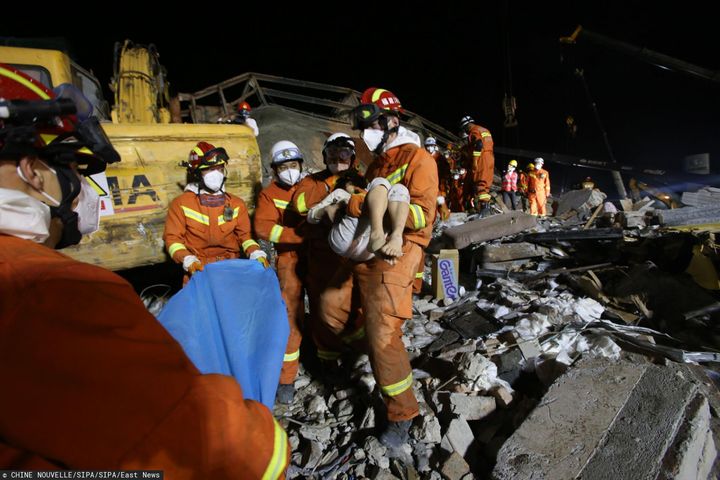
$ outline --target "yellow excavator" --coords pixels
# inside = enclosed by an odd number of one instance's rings
[[[101,84],[89,71],[78,65],[61,49],[49,49],[0,46],[0,63],[11,65],[43,83],[51,89],[65,83],[77,86],[93,104],[95,114],[122,158],[121,162],[110,165],[106,171],[91,178],[101,198],[101,229],[77,245],[63,251],[79,260],[117,270],[159,263],[166,260],[162,237],[169,202],[181,193],[186,180],[185,169],[178,166],[197,142],[203,140],[225,148],[230,157],[227,185],[228,191],[241,197],[251,207],[254,203],[254,193],[261,180],[261,163],[258,142],[248,126],[232,124],[194,124],[170,123],[172,119],[179,121],[179,113],[172,115],[164,69],[159,65],[157,52],[153,46],[142,46],[126,41],[116,46],[115,72],[110,86],[114,94],[114,104],[111,110],[103,99]]]

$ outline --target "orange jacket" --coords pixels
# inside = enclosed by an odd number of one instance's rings
[[[549,172],[546,170],[541,168],[537,168],[528,174],[528,191],[531,193],[535,193],[546,197],[550,196],[550,187]]]
[[[378,157],[368,168],[365,177],[371,179],[378,177],[386,177],[392,184],[401,183],[408,188],[411,198],[410,209],[404,233],[404,239],[426,247],[430,241],[432,230],[432,223],[435,217],[438,192],[438,173],[435,161],[426,150],[411,143],[406,143],[388,150]],[[365,195],[361,194],[352,195],[348,203],[347,213],[358,218],[362,211]]]
[[[293,250],[299,250],[303,242],[302,229],[305,225],[301,216],[291,205],[292,197],[297,188],[297,185],[287,188],[277,182],[273,181],[269,186],[262,190],[258,196],[254,218],[254,229],[257,237],[274,243],[278,252]]]
[[[493,142],[491,134],[489,130],[479,125],[472,124],[468,133],[468,148],[472,151],[473,165],[473,174],[472,176],[475,187],[476,193],[481,201],[490,201],[490,188],[493,182],[494,170],[494,163]]]
[[[178,344],[146,309],[130,285],[118,275],[102,268],[80,262],[31,241],[0,234],[0,381],[4,394],[0,396],[0,469],[21,469],[30,466],[58,469],[164,469],[166,479],[237,478],[256,479],[271,472],[270,478],[281,476],[290,457],[286,434],[263,404],[243,399],[241,388],[232,377],[200,374]]]
[[[226,259],[239,258],[241,247],[247,257],[260,246],[251,237],[251,227],[247,209],[242,199],[231,194],[226,194],[224,205],[209,207],[200,204],[199,196],[195,192],[187,191],[173,200],[169,208],[163,238],[169,255],[180,264],[187,255],[195,255],[204,264]],[[224,214],[226,206],[231,207],[227,210],[233,217],[229,220],[225,220]]]
[[[445,197],[450,190],[450,186],[452,182],[452,176],[450,163],[448,159],[438,151],[435,151],[432,155],[435,160],[438,172],[438,178],[439,182],[438,186],[439,190],[439,195]]]

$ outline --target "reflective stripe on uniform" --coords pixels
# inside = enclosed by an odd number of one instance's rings
[[[480,200],[489,200],[491,199],[491,195],[486,193],[482,193],[484,194],[480,194],[476,197]]]
[[[483,151],[473,151],[473,157],[477,157],[481,156],[482,152]]]
[[[224,220],[224,215],[220,215],[219,217],[218,215],[218,225],[222,225],[226,223],[225,218]],[[239,213],[239,207],[237,207],[233,210],[233,214],[232,218],[233,220],[238,217]]]
[[[417,272],[415,276],[416,279],[423,279],[424,277],[424,273],[422,272]]]
[[[187,250],[187,248],[184,244],[180,243],[173,243],[168,247],[168,251],[171,257],[178,251],[181,250]]]
[[[287,452],[288,444],[286,432],[280,426],[275,419],[273,419],[274,431],[273,453],[261,480],[275,480],[279,478],[285,470],[287,465]]]
[[[273,201],[276,207],[279,209],[283,210],[287,208],[290,202],[278,199],[273,199]]]
[[[35,93],[43,100],[47,100],[51,98],[49,95],[34,83],[24,77],[4,68],[0,67],[0,75],[7,77],[21,84]]]
[[[182,209],[185,216],[186,217],[205,225],[209,225],[209,217],[199,212],[193,210],[185,206],[181,206]]]
[[[269,237],[269,241],[274,243],[278,243],[283,232],[284,228],[284,227],[277,224],[275,224],[272,228]]]
[[[394,185],[398,183],[403,179],[409,164],[405,164],[396,170],[386,177],[390,184]]]
[[[318,349],[317,354],[318,358],[322,359],[323,360],[334,360],[340,357],[340,352],[322,350]]]
[[[252,239],[251,239],[244,241],[242,244],[243,251],[247,251],[251,246],[257,246],[258,248],[260,247],[258,243],[254,240]]]
[[[287,352],[284,356],[283,362],[290,362],[298,360],[300,354],[299,350],[297,350],[293,352],[288,354]]]
[[[345,343],[350,343],[365,337],[366,332],[365,331],[365,327],[363,326],[359,328],[359,329],[352,333],[342,336],[341,340]]]
[[[296,202],[296,206],[299,213],[305,213],[309,210],[308,209],[305,202],[305,194],[303,191],[298,197],[297,201]]]
[[[422,209],[419,205],[415,204],[410,204],[410,212],[412,216],[415,230],[418,230],[426,226],[426,221],[424,213]]]
[[[387,386],[381,386],[381,389],[384,394],[388,396],[396,396],[402,393],[407,390],[412,386],[413,378],[411,372],[406,378],[394,384]]]
[[[487,131],[483,131],[482,133],[481,131],[481,138],[491,137],[491,133]]]

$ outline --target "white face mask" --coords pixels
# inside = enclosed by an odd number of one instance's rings
[[[82,176],[81,183],[81,189],[78,198],[78,205],[73,209],[78,215],[78,230],[83,235],[87,235],[95,232],[99,229],[100,207],[100,198],[98,194],[95,190],[88,182],[86,178]]]
[[[508,167],[508,172],[512,173],[513,172],[515,171],[515,167],[511,166]]]
[[[348,170],[350,167],[350,165],[346,163],[332,163],[328,165],[328,168],[332,174],[337,174],[344,171]]]
[[[435,146],[429,146],[428,145],[427,150],[430,154],[434,154],[437,150],[437,147]]]
[[[383,130],[371,129],[365,129],[362,133],[362,137],[371,152],[374,152],[381,143],[383,138],[384,132]]]
[[[22,192],[10,189],[0,188],[0,232],[9,235],[41,243],[49,237],[49,228],[51,216],[49,207],[38,200]]]
[[[290,168],[292,169],[287,169],[278,173],[277,175],[279,180],[286,185],[291,186],[295,185],[299,181],[301,177],[301,173],[299,169]]]
[[[203,182],[208,189],[213,192],[217,192],[222,186],[225,180],[225,176],[223,172],[219,170],[214,170],[209,172],[203,176]]]

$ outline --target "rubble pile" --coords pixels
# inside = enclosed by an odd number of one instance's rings
[[[523,215],[513,212],[482,218],[454,215],[437,231],[434,249],[468,244],[461,252],[461,298],[438,300],[427,294],[414,299],[414,317],[405,323],[403,341],[409,351],[420,412],[410,431],[411,443],[396,451],[388,451],[376,438],[385,426],[384,408],[366,355],[343,356],[342,372],[322,372],[305,362],[296,382],[297,395],[293,404],[275,410],[288,432],[293,452],[288,478],[396,478],[461,479],[493,474],[499,478],[512,478],[513,469],[497,462],[518,461],[507,445],[525,418],[543,416],[540,409],[555,401],[547,396],[559,378],[571,378],[577,364],[608,365],[633,364],[659,378],[669,362],[720,362],[720,331],[715,315],[720,309],[716,294],[708,286],[719,288],[718,279],[701,266],[717,261],[714,235],[664,231],[658,226],[634,228],[629,218],[651,219],[649,201],[634,202],[622,221],[602,222],[615,214],[598,191],[584,191],[560,202],[562,217],[537,221],[530,233]],[[698,415],[678,412],[677,419],[703,417],[716,433],[700,432],[697,441],[704,453],[703,472],[718,471],[711,458],[719,429],[716,411],[689,394],[683,397],[688,406],[699,404]],[[670,447],[654,452],[662,458],[674,452]],[[677,469],[688,469],[686,460],[672,465]],[[681,440],[682,423],[671,434]],[[590,381],[583,395],[595,395]],[[425,279],[431,279],[428,258]],[[626,396],[635,395],[630,384]],[[608,420],[618,412],[607,411]]]

